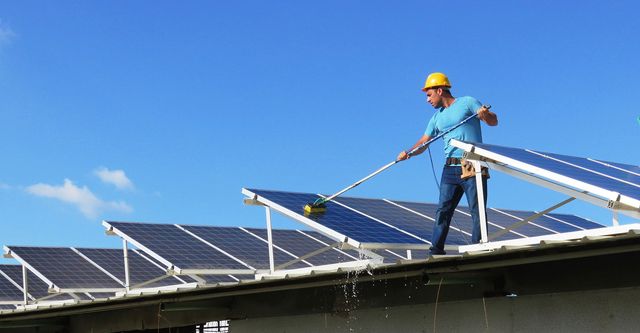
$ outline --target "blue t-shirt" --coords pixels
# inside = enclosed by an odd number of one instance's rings
[[[424,134],[433,137],[459,123],[476,112],[482,105],[477,99],[469,96],[465,96],[456,98],[453,104],[448,107],[437,110],[430,120]],[[449,144],[450,139],[454,139],[471,142],[482,142],[482,137],[480,121],[476,116],[464,124],[448,133],[443,136],[445,159],[450,157],[457,158],[462,158],[463,154],[462,150]]]

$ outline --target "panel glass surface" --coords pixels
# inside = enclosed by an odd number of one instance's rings
[[[23,300],[23,295],[22,291],[18,288],[10,281],[4,276],[0,274],[0,301],[4,301],[8,302],[15,301],[19,301]],[[23,268],[19,265],[0,265],[0,271],[5,271],[5,269],[17,268],[21,270]],[[19,284],[23,284],[21,279],[15,282]]]
[[[574,216],[562,214],[556,214],[559,215],[572,217],[571,220],[575,221],[579,221],[577,225],[564,222],[558,219],[554,219],[548,216],[541,216],[528,223],[538,225],[541,227],[547,228],[559,233],[579,231],[592,228],[603,227],[603,226],[581,218]],[[535,212],[499,209],[501,211],[519,218],[524,219],[536,214]],[[520,231],[520,228],[517,228],[516,231]],[[588,226],[586,228],[581,226]],[[540,231],[544,234],[546,232]]]
[[[426,218],[398,206],[379,199],[368,199],[358,198],[342,197],[335,200],[341,203],[407,232],[426,240],[431,243],[434,224],[433,220]],[[450,229],[447,239],[448,244],[454,244],[461,245],[466,244],[466,236],[455,229]]]
[[[124,288],[120,284],[91,264],[79,255],[69,248],[35,247],[19,247],[11,246],[10,249],[17,255],[60,288],[81,288],[85,289],[92,288]]]
[[[549,217],[560,221],[560,222],[569,224],[585,230],[606,227],[603,225],[578,216],[567,214],[561,214],[551,213],[545,215]]]
[[[447,236],[446,245],[464,245],[471,244],[471,236],[473,223],[471,218],[468,207],[459,205],[453,215],[450,226],[450,233],[457,229],[464,232],[462,235],[463,242],[459,244],[452,243]],[[393,200],[394,203],[435,219],[438,205],[434,204],[400,201]],[[488,232],[490,234],[497,232],[503,229],[496,226],[491,219],[491,214],[488,214],[489,221]],[[495,239],[498,240],[503,240],[521,238],[522,236],[515,233],[508,233]]]
[[[325,245],[295,230],[272,229],[272,235],[274,244],[299,257],[306,255],[312,252],[326,247]],[[333,249],[329,249],[304,260],[315,266],[322,265],[331,264],[348,261],[355,260]],[[245,228],[249,231],[266,240],[267,238],[267,229]]]
[[[617,168],[611,167],[609,162],[599,163],[586,158],[577,157],[565,155],[535,151],[537,153],[565,162],[596,172],[603,174],[628,182],[640,185],[640,176],[631,172],[625,171],[627,169],[634,168],[630,165],[625,165],[625,170],[621,170]]]
[[[239,269],[246,270],[248,268],[180,229],[173,225],[167,224],[153,224],[118,222],[107,222],[111,225],[159,256],[176,266],[182,269]]]
[[[308,216],[309,219],[328,228],[362,243],[412,244],[428,244],[413,237],[407,235],[346,208],[332,202],[328,202],[326,212],[319,214],[312,214]],[[259,190],[250,189],[250,191],[271,201],[287,209],[296,214],[304,215],[303,207],[308,203],[315,201],[319,196],[312,194],[275,191]]]
[[[473,143],[478,147],[509,158],[570,178],[607,190],[616,192],[633,199],[640,200],[640,185],[635,181],[631,184],[617,180],[572,166],[522,149],[505,147],[493,145]],[[587,160],[569,156],[555,154],[558,158],[576,161],[583,161],[580,165],[586,165],[591,166],[596,163]],[[611,173],[619,174],[621,172],[609,167]],[[545,155],[553,155],[548,153],[541,153]],[[634,175],[631,179],[636,179]]]
[[[0,304],[0,310],[12,310],[16,309],[16,307],[12,305],[8,305]]]
[[[125,275],[123,249],[107,249],[85,248],[75,248],[80,252],[123,282],[126,280]],[[133,251],[128,251],[130,283],[132,287],[155,278],[166,275],[166,272],[153,264]],[[182,283],[171,276],[156,282],[144,285],[144,288],[173,285]]]
[[[235,227],[192,226],[182,225],[182,227],[190,231],[238,259],[256,269],[269,269],[269,253],[268,244],[260,240],[239,228]],[[275,266],[281,265],[297,258],[290,255],[276,248],[273,249]],[[288,268],[294,268],[309,267],[309,265],[302,263],[291,264]]]
[[[640,175],[640,166],[631,165],[618,163],[616,162],[610,162],[597,160],[597,161],[611,165],[611,166],[619,168],[627,171],[632,173],[636,175]]]

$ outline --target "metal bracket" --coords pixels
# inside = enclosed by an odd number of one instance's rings
[[[527,223],[536,219],[541,216],[550,212],[575,200],[576,198],[572,197],[565,200],[542,211],[528,217],[519,222],[512,224],[508,227],[493,234],[489,236],[489,240],[493,240],[513,230],[518,228],[523,225],[527,224]]]

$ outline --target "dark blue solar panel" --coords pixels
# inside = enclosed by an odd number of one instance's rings
[[[13,310],[17,308],[13,305],[8,305],[0,304],[0,310]]]
[[[607,190],[616,192],[636,200],[640,200],[640,187],[629,184],[588,171],[583,170],[570,165],[541,156],[535,154],[522,149],[497,146],[493,145],[475,143],[473,144],[481,148],[546,170]],[[562,158],[571,158],[565,156]]]
[[[173,225],[165,224],[151,224],[119,222],[107,222],[111,225],[161,257],[182,269],[237,269],[246,270],[248,268],[224,254],[206,244]]]
[[[69,248],[21,247],[10,246],[9,249],[60,288],[80,288],[84,289],[95,288],[124,288],[120,284],[91,264],[79,255]]]
[[[342,197],[335,200],[339,202],[407,232],[422,238],[429,242],[432,240],[432,235],[434,223],[432,220],[428,219],[397,206],[379,199],[369,199]],[[450,229],[447,239],[447,243],[450,244],[462,245],[467,244],[468,237],[456,230]]]
[[[552,230],[559,233],[578,231],[583,230],[567,224],[562,223],[545,216],[541,216],[514,230],[530,236],[536,236],[554,233],[535,226],[535,225]],[[535,214],[534,212],[533,212],[499,209],[503,212],[517,217],[523,220]],[[519,223],[521,220],[514,219],[511,223]],[[522,228],[526,226],[528,229]]]
[[[536,152],[571,164],[613,177],[629,182],[640,185],[640,176],[621,170],[604,165],[590,160],[586,158],[577,157],[552,153],[548,153],[536,151]],[[633,168],[633,166],[625,166],[628,168]]]
[[[0,275],[0,301],[4,301],[9,302],[15,301],[19,302],[19,301],[23,300],[23,295],[22,291],[18,288],[6,278],[2,275]],[[0,271],[4,271],[5,269],[18,268],[21,272],[22,268],[20,265],[0,265]],[[22,284],[22,280],[17,280],[19,281],[14,281],[20,285]]]
[[[84,248],[78,248],[76,249],[100,266],[119,279],[124,283],[126,279],[125,276],[123,249],[106,249]],[[129,273],[131,286],[135,287],[135,285],[143,283],[155,278],[166,275],[166,272],[153,264],[133,251],[128,251]],[[173,277],[168,277],[164,279],[153,283],[144,285],[145,288],[180,284],[181,282]]]
[[[605,226],[594,222],[574,215],[564,214],[550,213],[545,215],[547,215],[554,218],[562,221],[563,222],[568,223],[583,229],[590,229],[601,228]]]
[[[504,228],[508,228],[512,226],[517,223],[521,222],[521,219],[516,218],[497,211],[492,209],[487,209],[487,215],[488,221]],[[512,231],[514,232],[527,237],[532,237],[544,235],[554,234],[555,232],[536,225],[534,220],[534,223],[528,223],[520,225]],[[527,212],[524,215],[528,216],[536,214],[532,212]],[[499,209],[503,212],[509,214],[508,210]]]
[[[325,247],[325,245],[306,236],[295,230],[272,229],[273,244],[299,257],[303,256],[317,250]],[[330,264],[348,261],[353,261],[354,259],[346,256],[339,252],[331,249],[326,251],[305,259],[308,262],[315,266],[320,265]],[[267,238],[267,229],[245,228],[249,231],[266,240]]]
[[[398,231],[332,202],[328,202],[326,212],[322,214],[314,214],[309,216],[310,219],[319,224],[362,243],[414,244],[426,244],[426,243]],[[303,207],[308,203],[313,202],[320,197],[316,195],[305,193],[296,193],[275,191],[259,190],[250,189],[251,192],[270,200],[297,214],[304,215]]]
[[[612,165],[612,166],[620,168],[627,171],[635,174],[638,175],[640,174],[640,166],[630,165],[618,163],[614,162],[600,161],[601,162]]]
[[[450,226],[466,232],[463,238],[465,244],[471,244],[471,239],[472,227],[473,223],[471,217],[458,211],[455,211]],[[395,203],[412,210],[435,219],[438,205],[432,204],[400,201],[392,201]],[[508,233],[496,239],[497,240],[503,240],[521,238],[519,235],[512,233]],[[489,223],[488,232],[490,234],[503,230]],[[468,213],[469,211],[468,207],[458,206],[457,209]],[[445,244],[456,245],[460,244],[451,244],[448,236]],[[450,229],[450,235],[454,230],[455,229]],[[488,219],[490,215],[488,211]]]
[[[268,244],[260,240],[239,228],[235,227],[190,226],[184,225],[182,227],[190,231],[226,252],[251,266],[256,269],[269,269],[269,259]],[[288,262],[296,258],[276,248],[273,249],[274,257],[274,264],[277,266]],[[296,263],[286,268],[294,268],[309,267],[309,265],[302,263]]]

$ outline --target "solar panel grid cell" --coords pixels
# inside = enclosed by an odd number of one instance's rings
[[[151,224],[120,222],[107,222],[111,225],[161,257],[182,269],[247,269],[247,267],[225,255],[173,225],[165,224]]]
[[[23,292],[19,289],[10,281],[7,278],[0,274],[0,301],[19,301],[23,299]],[[4,268],[10,265],[0,265],[0,271],[4,272]],[[16,266],[21,270],[21,266],[17,265],[11,265]],[[14,282],[21,283],[21,280]]]
[[[239,228],[233,227],[185,226],[183,227],[235,257],[256,269],[269,269],[268,245],[255,237]],[[295,259],[295,258],[282,251],[274,247],[274,264],[277,266]],[[289,267],[294,268],[308,267],[309,266],[301,262]]]
[[[554,231],[559,233],[566,232],[571,232],[575,231],[584,230],[565,223],[563,223],[548,217],[544,216],[541,216],[528,223],[531,224],[535,224],[540,226]],[[536,213],[514,210],[499,209],[503,212],[517,217],[523,220],[529,217]],[[520,228],[517,228],[516,231],[520,231]],[[533,230],[538,231],[538,228]],[[545,231],[539,231],[543,233]]]
[[[509,214],[508,210],[498,209],[487,209],[487,217],[490,222],[507,229],[516,224],[521,222],[522,220]],[[526,237],[530,237],[556,233],[552,230],[536,225],[535,221],[532,223],[527,223],[519,225],[513,229],[513,232]],[[528,212],[523,215],[529,216],[535,214]]]
[[[313,214],[307,217],[311,220],[341,234],[346,235],[359,242],[364,243],[393,243],[416,244],[425,244],[424,242],[409,236],[346,208],[332,202],[328,202],[326,212],[322,214]],[[250,189],[251,191],[272,201],[297,214],[303,214],[303,208],[306,203],[314,201],[320,197],[314,194],[259,190]]]
[[[583,168],[619,179],[623,181],[629,182],[640,186],[640,175],[635,175],[635,174],[607,166],[605,164],[592,161],[586,158],[583,158],[565,155],[551,153],[537,152],[537,153],[569,163]],[[628,169],[633,166],[627,166]]]
[[[562,222],[570,224],[579,227],[577,228],[588,229],[601,228],[605,226],[597,223],[574,215],[564,214],[553,213],[545,214],[550,218],[558,220],[562,223]]]
[[[597,161],[603,163],[609,164],[613,167],[615,167],[619,168],[636,175],[640,175],[640,166],[631,165],[618,163],[616,162],[611,162],[596,160]]]
[[[382,200],[376,199],[350,198],[344,197],[337,200],[346,205],[364,213],[423,239],[427,242],[431,241],[434,223],[433,220],[423,217],[408,210]],[[465,235],[455,229],[449,231],[448,240],[448,244],[466,244]]]
[[[9,247],[13,252],[60,288],[71,289],[76,288],[124,288],[120,284],[91,264],[69,248]]]

